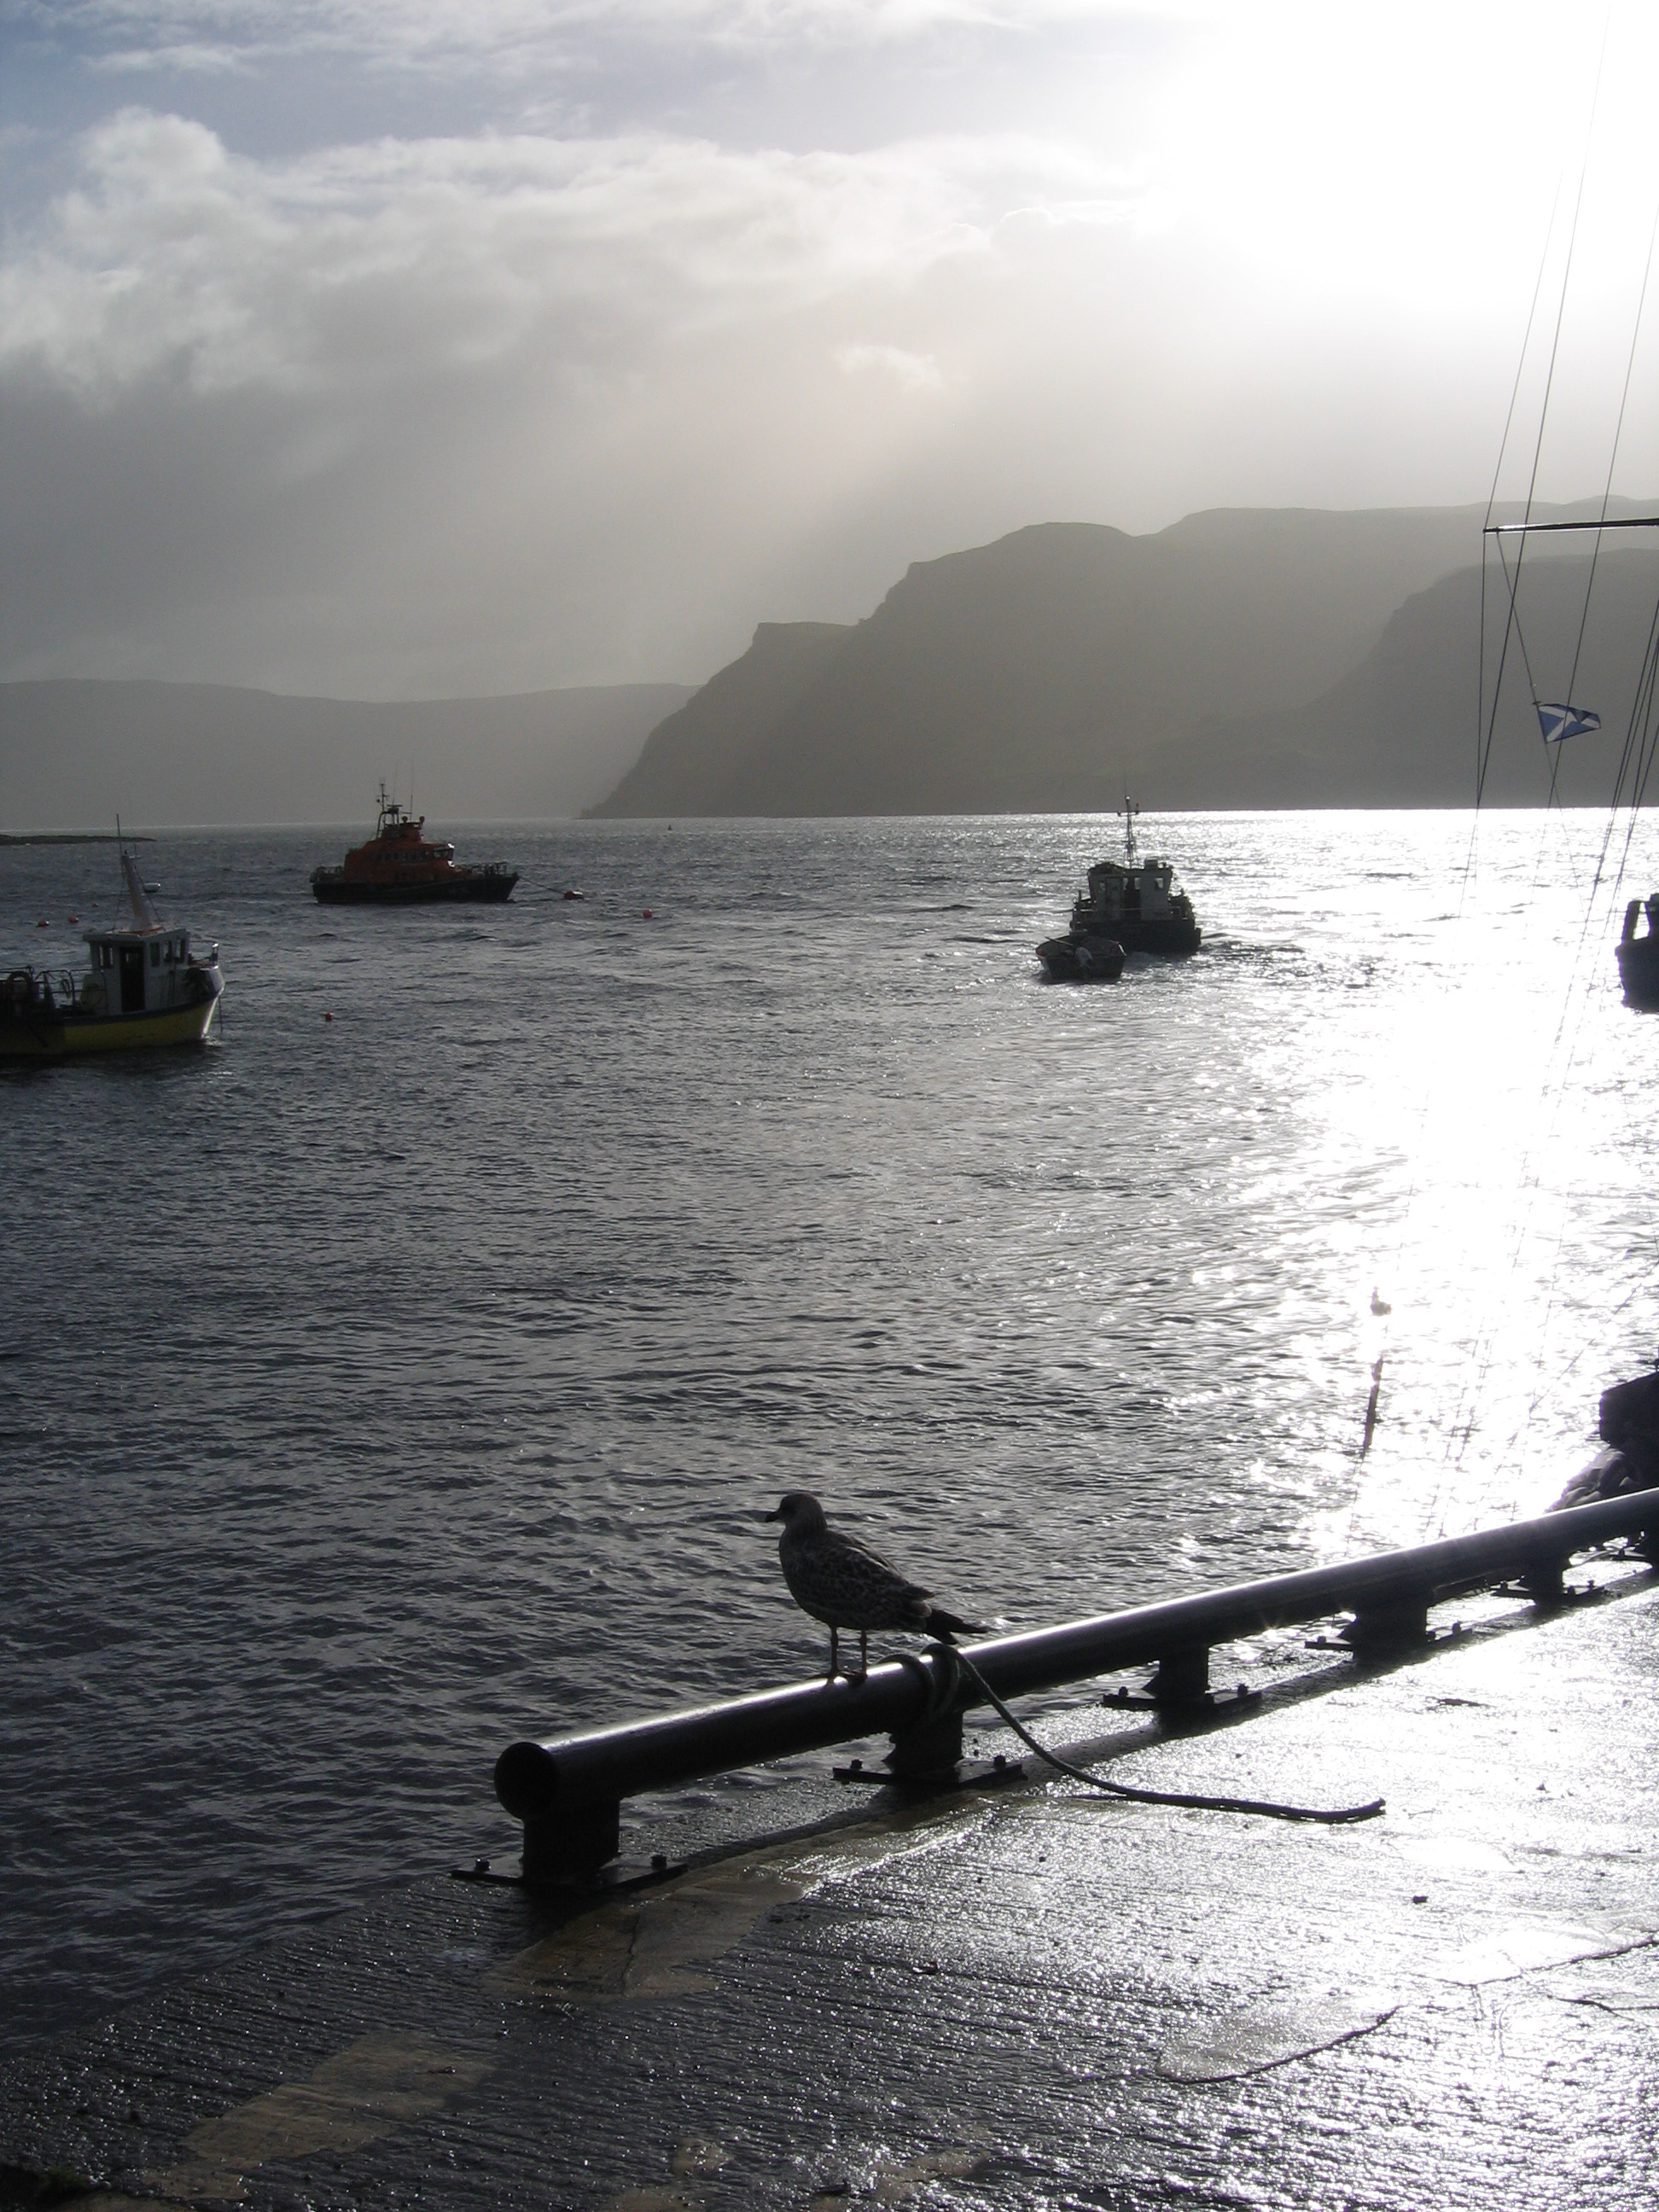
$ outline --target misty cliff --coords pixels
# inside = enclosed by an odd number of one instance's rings
[[[1477,746],[1487,735],[1474,706],[1480,681],[1480,574],[1470,567],[1407,599],[1361,665],[1317,698],[1289,714],[1206,722],[1172,765],[1173,805],[1308,806],[1468,805],[1475,794]],[[1525,570],[1517,599],[1521,635],[1508,647],[1501,709],[1492,729],[1482,803],[1498,806],[1540,804],[1549,798],[1552,766],[1558,769],[1556,796],[1564,805],[1602,805],[1609,799],[1659,590],[1659,554],[1620,550],[1601,556],[1580,642],[1589,557],[1556,555]],[[1542,744],[1525,672],[1528,660],[1542,698],[1564,699],[1577,657],[1572,700],[1601,714],[1603,729],[1552,750]],[[1487,714],[1497,656],[1504,646],[1504,604],[1487,575]]]
[[[595,813],[622,817],[663,817],[755,810],[708,805],[707,794],[735,787],[827,665],[849,631],[841,624],[760,623],[748,653],[720,672],[653,731],[638,760]]]
[[[1233,512],[1202,514],[1146,538],[1090,525],[1040,525],[981,548],[913,566],[871,617],[853,626],[763,625],[752,647],[653,733],[638,767],[594,812],[791,815],[1103,809],[1119,803],[1127,781],[1152,806],[1467,803],[1471,794],[1481,511],[1474,509]],[[1547,602],[1569,605],[1571,561],[1539,562],[1540,593],[1528,621],[1547,628]],[[1442,600],[1433,592],[1458,570],[1472,580]]]
[[[130,681],[63,680],[0,684],[0,830],[110,827],[118,811],[129,825],[372,822],[377,783],[383,777],[437,820],[574,817],[614,787],[653,727],[689,696],[689,687],[665,684],[586,688],[500,697],[384,703],[289,696],[226,686]]]

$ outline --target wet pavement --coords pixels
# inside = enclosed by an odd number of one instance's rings
[[[67,2202],[94,2184],[100,2203],[602,2207],[622,2212],[873,2204],[1240,2208],[1620,2207],[1659,2201],[1658,1575],[1634,1565],[1608,1574],[1595,1600],[1541,1617],[1516,1599],[1464,1607],[1473,1629],[1410,1661],[1364,1672],[1286,1637],[1246,1654],[1268,1686],[1263,1702],[1222,1724],[1171,1733],[1140,1714],[1104,1715],[1086,1690],[1039,1731],[1138,1784],[1332,1805],[1386,1797],[1383,1818],[1328,1828],[1101,1800],[1027,1762],[1023,1778],[918,1802],[807,1782],[751,1795],[757,1833],[644,1884],[557,1901],[505,1884],[434,1876],[153,1998],[69,2040],[30,2051],[0,2074],[0,2202]],[[638,1838],[653,1848],[647,1808],[634,1807]]]

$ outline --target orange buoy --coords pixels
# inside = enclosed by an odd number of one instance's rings
[[[643,918],[648,920],[653,919],[653,913],[651,908],[647,908],[643,910]]]

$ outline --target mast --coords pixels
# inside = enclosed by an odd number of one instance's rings
[[[1125,821],[1126,864],[1129,872],[1133,872],[1138,864],[1138,854],[1134,827],[1135,819],[1140,810],[1126,790],[1124,805],[1119,811]]]
[[[140,875],[136,857],[127,850],[118,814],[118,848],[119,864],[135,928],[143,933],[158,931],[164,927]]]
[[[1610,518],[1576,521],[1529,522],[1526,521],[1485,525],[1482,537],[1583,532],[1594,532],[1625,529],[1648,529],[1659,527],[1659,515],[1634,517]]]

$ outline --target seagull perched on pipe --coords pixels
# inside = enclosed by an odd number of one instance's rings
[[[810,1493],[797,1491],[784,1495],[777,1509],[760,1517],[784,1524],[778,1547],[787,1585],[800,1607],[830,1627],[830,1654],[827,1680],[833,1683],[838,1670],[838,1637],[841,1628],[858,1629],[860,1649],[859,1678],[867,1672],[867,1635],[872,1629],[900,1629],[927,1634],[949,1643],[956,1635],[982,1633],[980,1628],[931,1603],[931,1595],[860,1539],[830,1527],[821,1503]]]

